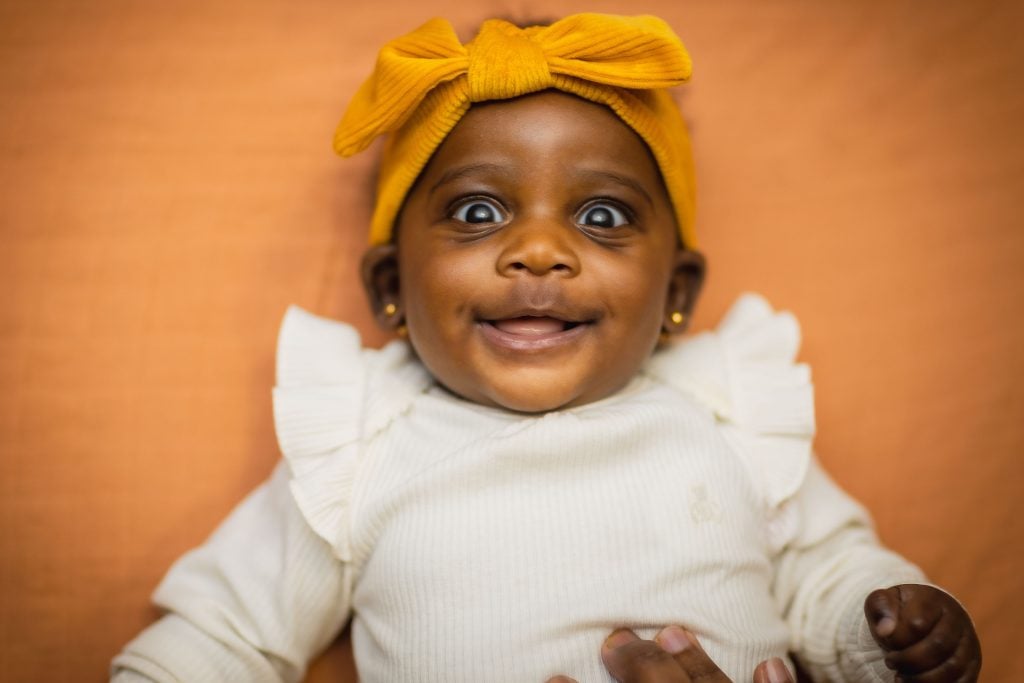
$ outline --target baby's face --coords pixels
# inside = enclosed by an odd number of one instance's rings
[[[655,348],[667,311],[671,313],[670,288],[679,289],[677,233],[672,209],[655,163],[640,138],[606,108],[563,93],[547,92],[472,108],[438,149],[405,202],[398,225],[398,296],[410,339],[422,362],[445,387],[471,401],[518,411],[537,412],[586,404],[611,395],[628,382]]]

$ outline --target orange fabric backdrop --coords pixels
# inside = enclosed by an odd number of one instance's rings
[[[711,274],[696,326],[712,325],[741,290],[756,289],[799,316],[806,330],[803,357],[815,367],[822,458],[838,480],[874,510],[882,537],[959,596],[975,616],[985,649],[987,681],[1024,680],[1018,641],[1024,610],[1021,482],[1024,471],[1024,228],[1019,217],[1024,188],[1024,10],[1016,2],[776,2],[519,0],[469,3],[194,0],[172,3],[0,1],[0,630],[0,679],[14,681],[100,681],[114,651],[155,616],[146,598],[172,560],[202,539],[242,495],[268,474],[277,455],[269,402],[276,328],[287,303],[356,323],[374,345],[385,338],[374,330],[355,277],[369,211],[368,158],[340,161],[328,149],[334,125],[384,40],[439,14],[468,29],[485,16],[554,17],[580,10],[659,13],[679,31],[695,56],[695,79],[682,99],[694,133],[700,183],[699,227]],[[315,664],[310,681],[336,680],[349,666],[343,645]]]

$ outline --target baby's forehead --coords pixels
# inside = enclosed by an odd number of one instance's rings
[[[612,178],[635,184],[657,186],[647,191],[664,191],[664,179],[656,159],[643,139],[607,106],[559,91],[546,91],[512,99],[474,103],[438,148],[424,173],[436,180],[449,176],[486,175],[499,176],[512,167],[536,164],[538,171],[554,166],[579,179],[589,174],[595,180]]]
[[[593,152],[604,150],[610,153],[621,153],[624,147],[643,151],[646,157],[657,169],[657,165],[646,142],[607,105],[590,101],[575,95],[555,90],[549,90],[506,100],[495,100],[473,103],[449,134],[442,147],[452,139],[466,148],[490,147],[502,142],[544,144],[554,148],[562,141],[575,142]],[[561,145],[568,151],[572,151],[571,145]]]
[[[589,100],[578,95],[554,89],[548,89],[512,98],[482,101],[470,103],[467,112],[456,125],[456,129],[468,117],[476,117],[486,113],[514,117],[526,112],[541,118],[546,117],[550,118],[561,117],[580,119],[596,117],[605,121],[608,125],[625,129],[635,133],[631,127],[616,114],[612,108],[603,103]]]

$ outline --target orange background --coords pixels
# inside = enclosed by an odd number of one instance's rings
[[[369,211],[368,157],[342,162],[328,149],[334,125],[383,41],[434,15],[449,16],[465,31],[490,14],[542,19],[582,10],[660,13],[682,35],[695,57],[695,77],[682,99],[694,133],[700,184],[699,227],[711,274],[696,326],[711,326],[740,291],[753,288],[799,316],[806,332],[802,356],[813,365],[818,389],[819,452],[834,476],[874,511],[882,537],[960,597],[975,617],[986,653],[985,681],[1024,681],[1018,636],[1023,630],[1024,314],[1024,4],[1012,2],[633,1],[351,2],[260,0],[71,2],[0,2],[0,561],[0,679],[7,681],[101,681],[113,652],[155,616],[146,598],[172,560],[204,537],[241,496],[267,475],[277,455],[269,401],[277,326],[287,303],[353,322],[379,345],[355,277]],[[317,662],[309,680],[335,680],[348,663],[342,646]]]

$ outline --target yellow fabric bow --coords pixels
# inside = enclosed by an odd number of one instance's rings
[[[692,248],[693,175],[688,136],[679,112],[665,88],[682,83],[690,77],[691,60],[680,40],[663,21],[653,16],[625,17],[597,14],[574,14],[548,26],[518,27],[504,20],[487,20],[473,40],[463,46],[448,21],[435,18],[416,30],[383,46],[374,72],[358,90],[338,128],[334,142],[335,151],[346,157],[364,150],[378,135],[391,134],[381,164],[377,203],[371,227],[370,243],[383,244],[391,240],[393,223],[410,188],[438,146],[474,102],[511,98],[553,88],[608,106],[645,140],[657,161],[674,207],[684,244]]]

